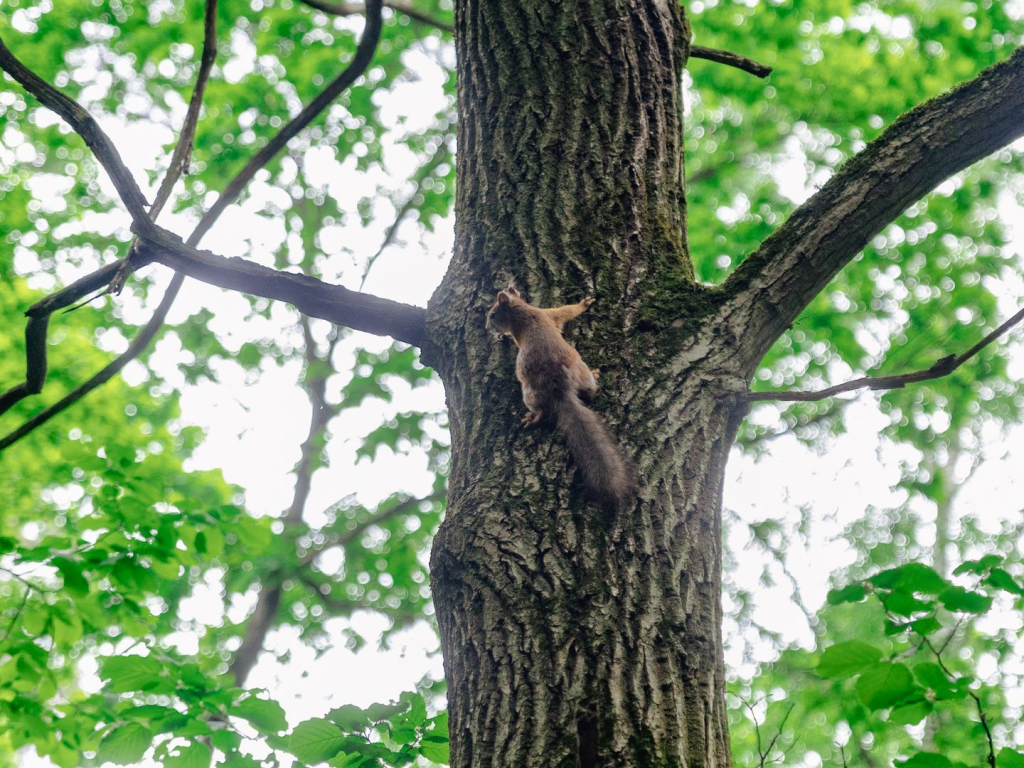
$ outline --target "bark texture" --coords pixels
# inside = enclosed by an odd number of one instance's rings
[[[456,5],[460,109],[456,249],[452,265],[428,312],[427,362],[437,368],[447,386],[454,452],[448,515],[434,545],[431,569],[448,679],[453,766],[723,766],[729,764],[720,629],[720,497],[725,461],[743,406],[729,393],[737,377],[709,374],[717,365],[698,331],[710,305],[706,291],[694,286],[684,238],[681,78],[690,32],[676,2],[601,0],[585,3],[535,3],[522,0],[467,0]],[[515,348],[487,333],[483,320],[496,291],[513,280],[533,304],[549,306],[595,295],[598,303],[567,332],[590,366],[602,368],[602,392],[595,405],[640,469],[642,489],[636,504],[613,516],[586,502],[561,438],[549,429],[525,432],[518,426],[524,407],[513,375]],[[706,367],[680,364],[681,355]]]

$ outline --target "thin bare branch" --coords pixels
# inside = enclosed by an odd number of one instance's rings
[[[400,0],[385,0],[383,5],[408,17],[412,20],[437,28],[448,33],[454,33],[454,25],[423,12],[417,10],[411,3]],[[301,0],[304,4],[329,15],[343,17],[364,14],[366,10],[366,4],[351,2],[331,2],[327,0]]]
[[[1024,135],[1024,48],[1018,48],[1007,60],[983,71],[974,79],[907,112],[852,159],[734,271],[719,291],[722,303],[717,318],[708,324],[708,333],[744,339],[742,354],[734,363],[751,372],[777,338],[791,325],[802,310],[869,241],[913,203],[951,176]]]
[[[707,60],[737,68],[764,79],[772,72],[772,68],[768,66],[738,54],[725,50],[709,48],[693,44],[690,49],[690,57]]]
[[[184,275],[175,273],[158,307],[147,324],[131,343],[126,351],[84,383],[73,390],[60,400],[42,411],[2,438],[0,438],[0,453],[4,450],[118,374],[129,362],[137,357],[147,346],[160,328],[184,281]]]
[[[341,74],[336,78],[254,156],[231,182],[211,209],[203,218],[189,242],[194,245],[201,239],[226,207],[234,202],[257,172],[261,169],[300,132],[333,102],[336,98],[362,75],[370,64],[378,43],[382,26],[382,0],[368,0],[366,6],[366,24],[353,59]]]
[[[446,495],[445,491],[439,491],[423,497],[410,497],[383,509],[378,508],[375,513],[348,529],[331,537],[329,541],[319,548],[308,552],[299,562],[300,567],[308,566],[328,550],[346,546],[373,525],[378,525],[397,516],[416,510],[422,503],[434,503],[445,500]]]
[[[217,54],[217,35],[216,28],[217,0],[206,0],[206,7],[204,19],[204,40],[199,69],[186,116],[165,177],[150,209],[150,219],[154,222],[169,198],[178,179],[188,172],[194,147],[194,140],[206,87]]]
[[[415,206],[416,199],[422,191],[426,180],[432,177],[437,168],[451,155],[447,142],[442,138],[440,145],[431,157],[417,172],[413,178],[414,190],[399,208],[393,222],[386,232],[383,241],[377,250],[366,262],[359,288],[362,291],[371,270],[374,265],[387,248],[392,244],[400,226]]]
[[[939,360],[928,369],[905,374],[877,377],[864,377],[816,391],[783,391],[749,392],[746,397],[748,401],[817,401],[859,389],[886,390],[901,388],[909,384],[924,382],[949,375],[965,362],[977,354],[1024,319],[1024,308],[961,355],[950,355]]]

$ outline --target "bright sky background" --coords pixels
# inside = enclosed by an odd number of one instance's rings
[[[789,563],[811,611],[823,605],[831,570],[849,564],[854,553],[836,537],[870,505],[896,505],[897,462],[911,452],[878,442],[883,422],[874,397],[867,393],[847,410],[848,432],[819,454],[808,450],[786,435],[774,441],[770,455],[757,461],[735,454],[730,465],[725,502],[744,522],[797,520],[802,506],[812,506],[815,523],[807,551],[790,551]],[[279,515],[290,503],[299,447],[308,430],[309,402],[297,384],[299,365],[269,366],[253,381],[230,362],[221,367],[221,382],[186,385],[182,371],[190,359],[172,335],[160,342],[154,364],[172,385],[182,388],[183,422],[202,427],[208,436],[191,465],[197,469],[217,468],[246,490],[247,507],[255,514]],[[282,630],[269,635],[270,650],[293,650],[287,665],[265,654],[250,676],[249,685],[266,688],[285,708],[292,724],[348,702],[362,706],[394,698],[426,675],[442,676],[437,636],[423,623],[394,637],[388,649],[373,648],[387,620],[361,613],[349,625],[372,642],[357,653],[345,649],[341,632],[349,623],[337,620],[338,645],[318,658],[298,642],[296,631]],[[400,390],[392,404],[369,403],[338,418],[331,424],[330,467],[316,473],[305,516],[312,526],[324,523],[322,510],[353,492],[369,505],[398,490],[425,495],[432,481],[422,453],[396,457],[383,450],[376,462],[355,463],[355,448],[384,415],[415,409],[440,410],[445,405],[442,387],[438,383],[413,390]],[[423,306],[444,274],[452,246],[452,220],[422,238],[416,225],[407,224],[367,278],[366,292]],[[956,513],[976,513],[997,528],[999,519],[1020,515],[1021,483],[1013,469],[1024,453],[1024,428],[1003,437],[995,433],[984,449],[986,460],[958,497]],[[281,334],[295,319],[290,310],[278,304],[272,322],[244,320],[248,305],[241,297],[189,280],[169,318],[175,324],[204,307],[215,314],[210,326],[233,349],[243,342]],[[759,584],[767,556],[749,543],[746,529],[739,525],[728,533],[732,550],[743,553],[733,580],[759,594],[757,621],[786,638],[810,646],[813,637],[787,583],[768,589]],[[285,232],[282,224],[254,214],[279,193],[256,181],[249,201],[228,211],[201,246],[215,252],[268,263]],[[409,55],[421,78],[380,96],[386,124],[405,117],[407,131],[422,130],[444,103],[434,55],[451,55],[449,49]],[[388,201],[380,201],[378,221],[365,230],[355,217],[327,245],[337,249],[330,262],[345,286],[357,288],[364,259],[376,251],[395,210]],[[347,211],[380,183],[401,190],[415,162],[404,149],[390,148],[388,174],[367,177],[328,162],[307,165],[323,168],[323,180]],[[101,120],[139,181],[154,167],[169,136],[164,129],[140,126],[127,129],[115,119]],[[755,667],[743,664],[742,643],[754,643],[758,661],[770,660],[773,650],[726,621],[727,666],[731,674],[752,675]],[[219,583],[211,583],[181,607],[190,617],[214,626],[225,619]],[[383,349],[390,341],[355,333],[338,346],[336,369],[346,371],[357,344]],[[801,160],[779,167],[786,193],[798,201],[808,194]],[[155,295],[145,308],[130,298],[117,299],[131,322],[145,323],[159,297]],[[1008,203],[1002,214],[1019,225],[1014,235],[1017,253],[1024,251],[1024,212]],[[192,228],[187,220],[167,214],[159,222],[185,236]],[[1012,312],[1022,286],[1008,287],[1003,316]],[[241,621],[252,604],[227,606],[229,620]],[[245,69],[245,50],[225,70],[237,78]],[[1024,358],[1017,354],[1010,376],[1024,378]],[[113,351],[122,351],[127,341],[114,335],[105,340]],[[141,365],[125,370],[128,381],[141,380]],[[335,397],[346,377],[340,376],[327,387]],[[149,267],[166,284],[170,273],[162,267]],[[40,274],[33,282],[45,289],[53,278]],[[186,652],[195,639],[180,637],[181,647]],[[105,226],[127,226],[127,215]],[[24,765],[47,764],[27,755]],[[98,690],[95,677],[84,684]],[[56,179],[51,194],[61,194]],[[102,389],[89,397],[104,398]]]

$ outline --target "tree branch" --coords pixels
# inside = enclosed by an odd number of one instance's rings
[[[410,18],[411,20],[435,27],[450,34],[454,33],[454,25],[417,10],[411,3],[400,0],[384,0],[384,6],[396,11]],[[366,7],[365,3],[345,2],[331,2],[327,0],[299,0],[305,4],[328,15],[344,17],[366,13]]]
[[[878,233],[898,217],[904,209],[952,175],[1024,135],[1024,48],[1018,48],[1008,60],[988,68],[972,80],[907,112],[847,164],[735,270],[721,288],[722,306],[710,331],[744,339],[743,358],[737,361],[749,372],[812,299]]]
[[[50,314],[105,286],[121,285],[128,273],[125,268],[133,253],[130,248],[128,258],[102,268],[35,304],[26,313],[29,317],[26,326],[26,381],[0,396],[0,416],[25,396],[39,393],[44,385],[47,366],[46,338]],[[188,167],[205,90],[216,56],[216,18],[217,0],[207,0],[204,21],[204,41],[199,70],[187,113],[164,180],[148,213],[149,218],[154,221],[167,201],[175,184]],[[127,358],[124,354],[62,401],[69,405],[109,379],[145,348],[145,343],[141,346],[132,345],[133,354]],[[162,323],[179,290],[182,280],[172,280],[157,311],[139,336],[148,342]],[[100,144],[107,138],[84,109],[68,98],[76,110],[86,115],[86,121],[101,138]],[[11,55],[13,65],[24,70],[23,75],[37,87],[39,83],[47,84],[25,68]],[[31,421],[42,423],[59,411],[50,408]],[[22,433],[19,429],[0,442],[0,452],[7,444],[7,438],[19,439]],[[54,101],[66,105],[63,95],[55,89]]]
[[[860,389],[885,390],[901,388],[909,384],[918,383],[935,379],[948,375],[1016,325],[1024,318],[1024,308],[961,355],[950,355],[939,360],[928,369],[905,374],[879,377],[863,377],[817,391],[777,391],[751,392],[746,395],[747,401],[818,401],[843,393]]]
[[[45,106],[63,118],[83,140],[109,175],[120,197],[134,220],[146,219],[148,203],[113,143],[90,114],[75,101],[48,83],[22,64],[0,39],[0,68],[10,75]]]
[[[280,271],[237,257],[227,258],[196,249],[160,227],[136,228],[141,241],[140,254],[144,260],[157,261],[198,280],[220,287],[287,302],[304,314],[378,335],[389,335],[398,340],[417,346],[422,345],[425,320],[425,309],[347,289],[342,286],[329,284],[307,275]]]
[[[191,246],[197,245],[226,208],[234,202],[254,175],[339,94],[365,71],[376,47],[382,25],[380,0],[369,0],[366,26],[353,60],[327,88],[280,131],[233,179],[210,211],[205,214],[187,242]],[[128,257],[105,267],[38,303],[29,310],[30,319],[25,332],[32,338],[27,353],[28,376],[25,383],[0,396],[0,414],[23,397],[40,391],[45,373],[45,334],[49,314],[116,280],[120,280],[152,260],[138,253],[138,243],[134,243]],[[142,352],[159,329],[183,282],[184,276],[178,273],[172,280],[156,313],[129,349],[88,381],[53,406],[45,410],[0,441],[0,452],[111,378]],[[93,139],[93,152],[105,152],[112,144],[92,117],[79,105],[28,70],[4,47],[0,54],[0,67],[15,66],[26,81],[48,97],[58,114],[71,114]],[[216,40],[213,34],[214,4],[211,0],[207,7],[203,61],[182,136],[191,128],[190,144],[202,99],[202,88],[214,57]],[[126,188],[138,188],[114,149],[112,155],[96,156],[109,172],[127,175]],[[179,155],[176,148],[167,179],[177,170],[184,170],[190,152]],[[163,233],[148,217],[136,218],[133,225],[151,233]],[[166,178],[157,199],[162,207],[165,187],[168,195],[173,186]],[[4,50],[8,59],[1,58]]]
[[[725,50],[709,48],[693,44],[690,48],[690,57],[707,60],[737,68],[761,78],[766,78],[772,71],[772,67],[763,64],[738,54]]]
[[[295,468],[296,479],[292,502],[283,518],[288,533],[300,522],[310,493],[312,476],[317,466],[316,458],[323,442],[327,427],[333,412],[326,404],[326,376],[319,364],[323,361],[317,354],[315,341],[312,336],[308,318],[304,316],[299,320],[305,342],[303,374],[312,409],[307,437],[301,447],[300,459]],[[242,641],[229,666],[229,673],[233,676],[236,686],[243,686],[266,643],[266,637],[278,613],[283,591],[283,574],[273,574],[273,580],[268,579],[262,583],[256,605],[246,625]]]

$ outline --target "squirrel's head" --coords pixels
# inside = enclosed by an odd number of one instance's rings
[[[499,291],[494,302],[487,315],[487,327],[501,334],[509,334],[512,329],[512,323],[516,305],[524,303],[518,291],[514,286],[511,285],[503,291]]]

